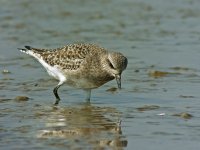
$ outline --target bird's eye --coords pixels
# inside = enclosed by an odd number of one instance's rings
[[[115,69],[111,62],[109,60],[108,64],[109,63],[110,68]]]

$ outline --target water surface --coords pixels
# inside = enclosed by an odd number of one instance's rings
[[[108,0],[92,1],[70,0],[50,1],[38,0],[33,1],[19,0],[13,1],[1,0],[0,5],[0,77],[0,146],[2,150],[6,149],[150,149],[154,150],[158,149],[195,150],[199,148],[200,131],[199,111],[200,67],[200,46],[199,42],[200,36],[200,12],[198,0],[159,0],[139,0]],[[96,43],[108,49],[122,52],[129,60],[128,68],[122,75],[122,90],[117,91],[111,89],[118,86],[115,81],[110,82],[92,92],[91,103],[86,103],[84,99],[85,95],[81,90],[76,90],[67,86],[63,86],[58,90],[62,99],[58,107],[53,106],[54,98],[52,90],[58,82],[51,78],[36,60],[18,51],[17,48],[28,44],[35,47],[54,48],[76,42]],[[25,96],[30,99],[17,100],[16,96]],[[186,117],[180,114],[187,114],[192,117]]]

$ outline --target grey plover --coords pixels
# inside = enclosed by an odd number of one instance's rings
[[[55,106],[60,102],[60,98],[57,92],[60,86],[66,83],[70,86],[82,89],[86,91],[87,95],[86,99],[90,101],[91,94],[91,90],[99,87],[109,81],[116,79],[119,88],[121,88],[121,76],[122,72],[126,69],[128,62],[127,58],[118,52],[107,51],[107,50],[97,45],[93,44],[71,44],[60,48],[52,49],[44,49],[34,48],[29,46],[25,46],[25,48],[18,48],[20,51],[32,56],[38,60],[43,66],[47,71],[49,75],[54,77],[59,81],[58,85],[52,90],[56,98]]]

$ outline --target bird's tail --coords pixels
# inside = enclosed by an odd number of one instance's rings
[[[41,55],[42,54],[40,53],[44,51],[41,49],[37,49],[30,46],[23,46],[26,48],[18,48],[18,50],[20,50],[22,52],[32,56],[38,59]]]
[[[17,49],[24,53],[29,54],[32,52],[33,48],[29,46],[23,46],[26,48],[19,48]]]

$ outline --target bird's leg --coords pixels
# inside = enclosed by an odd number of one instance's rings
[[[66,80],[61,80],[58,84],[53,90],[53,92],[56,98],[56,100],[54,104],[54,105],[58,105],[60,100],[60,98],[57,92],[59,88],[65,81]]]
[[[53,92],[56,98],[56,103],[55,101],[54,105],[58,105],[60,100],[60,98],[57,92],[59,87],[61,86],[59,85],[57,86],[53,89]]]
[[[90,101],[91,93],[91,89],[87,89],[85,90],[86,92],[86,101],[90,102],[88,101]]]

